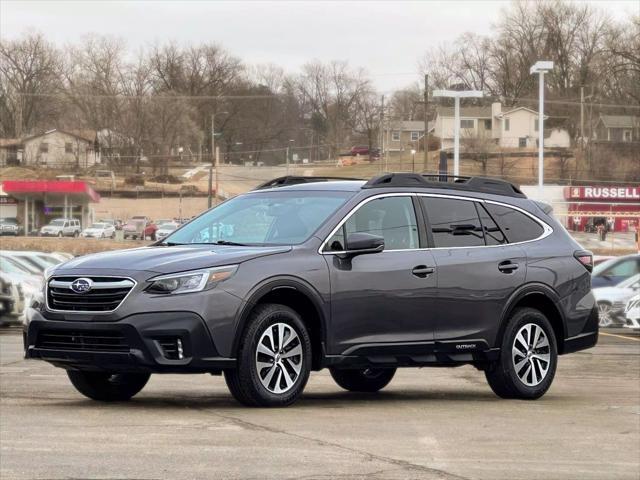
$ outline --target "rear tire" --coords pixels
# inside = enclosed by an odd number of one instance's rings
[[[107,402],[114,401],[127,401],[142,390],[150,378],[150,374],[140,373],[121,373],[93,372],[73,370],[67,370],[67,374],[71,382],[78,392],[89,398],[94,400]]]
[[[370,393],[379,391],[389,384],[396,372],[396,368],[391,368],[383,369],[379,368],[351,369],[339,369],[331,368],[330,373],[335,382],[341,387],[346,390],[354,392],[365,392]]]
[[[225,370],[225,380],[231,393],[236,400],[247,406],[272,407],[283,407],[292,404],[300,397],[309,377],[311,365],[311,341],[305,325],[297,312],[286,306],[278,304],[264,304],[255,308],[248,319],[247,327],[242,336],[235,369]]]
[[[557,345],[554,330],[545,315],[539,311],[531,308],[519,308],[511,315],[502,339],[500,359],[489,366],[485,373],[488,383],[495,394],[503,398],[536,399],[544,395],[551,385],[555,374],[557,363]]]

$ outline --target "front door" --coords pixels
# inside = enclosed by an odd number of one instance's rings
[[[327,242],[323,253],[329,267],[331,284],[331,326],[328,330],[328,354],[366,354],[379,355],[406,352],[406,343],[414,344],[420,354],[420,345],[433,343],[436,275],[433,256],[429,250],[420,249],[421,239],[412,195],[393,195],[374,199],[360,205]],[[364,232],[384,237],[385,247],[383,252],[360,255],[350,258],[343,258],[337,253],[348,248],[348,237],[355,232]]]
[[[455,198],[421,196],[429,220],[428,225],[434,246],[433,253],[438,274],[438,300],[437,304],[438,320],[435,336],[437,346],[439,351],[481,350],[492,347],[505,305],[512,293],[525,282],[526,266],[526,254],[520,246],[508,244],[507,238],[488,213],[481,202]]]

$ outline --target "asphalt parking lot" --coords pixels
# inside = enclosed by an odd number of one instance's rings
[[[561,358],[554,384],[546,396],[537,401],[505,401],[493,396],[481,373],[472,368],[401,370],[384,392],[370,395],[352,394],[339,390],[326,371],[313,374],[301,401],[288,409],[248,409],[234,403],[221,377],[203,376],[155,375],[139,395],[126,404],[99,404],[80,396],[69,384],[64,371],[40,362],[23,360],[20,330],[12,329],[0,333],[0,479],[154,479],[158,478],[207,479],[415,479],[640,479],[640,336],[625,330],[609,330],[594,349]]]

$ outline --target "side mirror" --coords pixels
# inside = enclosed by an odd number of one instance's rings
[[[376,235],[359,232],[348,235],[346,245],[347,243],[347,249],[343,257],[352,257],[357,255],[378,253],[384,251],[384,238]]]

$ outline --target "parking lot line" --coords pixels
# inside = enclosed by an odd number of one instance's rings
[[[601,332],[598,334],[602,335],[614,337],[621,338],[638,342],[640,342],[640,338],[636,338],[623,335],[615,334]]]

